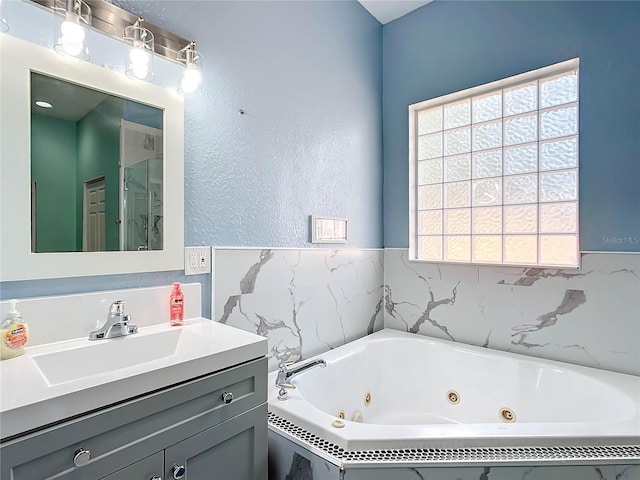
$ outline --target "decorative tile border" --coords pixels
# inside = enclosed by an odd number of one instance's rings
[[[640,445],[555,446],[547,447],[498,447],[386,449],[355,451],[347,451],[338,446],[319,437],[269,411],[268,418],[269,429],[302,446],[310,452],[321,457],[342,468],[386,465],[406,466],[415,468],[442,465],[536,465],[565,464],[587,465],[610,464],[640,464]]]

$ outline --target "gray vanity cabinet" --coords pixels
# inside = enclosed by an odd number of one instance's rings
[[[4,442],[0,446],[0,480],[152,480],[172,480],[174,464],[185,469],[184,480],[264,480],[267,476],[267,407],[266,403],[267,359],[261,358],[218,372],[196,378],[80,416]]]
[[[133,480],[137,479],[152,480],[162,480],[161,473],[164,467],[164,452],[158,452],[127,467],[105,477],[99,480]],[[173,477],[167,476],[166,478],[170,480]]]
[[[208,429],[181,442],[165,450],[165,479],[172,479],[174,464],[184,468],[186,474],[185,479],[194,480],[225,480],[266,479],[266,475],[263,471],[263,466],[266,462],[266,448],[267,424],[262,421],[267,415],[267,408],[265,404],[229,421]]]

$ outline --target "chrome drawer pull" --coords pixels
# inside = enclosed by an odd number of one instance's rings
[[[160,476],[154,476],[149,479],[151,480],[162,480],[162,477]]]
[[[86,465],[89,461],[91,457],[91,453],[90,450],[86,450],[80,447],[75,453],[73,458],[73,462],[75,466],[80,467]]]
[[[229,404],[233,401],[234,397],[232,392],[224,392],[222,395],[222,400],[225,404]]]
[[[172,468],[173,477],[175,480],[179,480],[185,477],[186,469],[183,465],[174,464]]]

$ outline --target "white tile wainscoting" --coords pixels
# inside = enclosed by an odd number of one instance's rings
[[[383,327],[383,249],[354,250],[298,249],[230,249],[214,248],[213,306],[213,319],[269,338],[269,370],[276,369],[280,360],[297,360],[309,357],[347,343]]]
[[[215,248],[212,313],[215,320],[269,337],[270,370],[274,369],[279,359],[299,360],[331,349],[384,327],[398,329],[449,340],[638,375],[640,368],[640,254],[583,254],[581,270],[572,270],[479,266],[409,262],[406,249],[362,250]]]
[[[398,329],[449,340],[631,374],[640,376],[640,254],[583,254],[581,270],[568,270],[435,264],[408,262],[407,249],[385,249],[385,327]]]

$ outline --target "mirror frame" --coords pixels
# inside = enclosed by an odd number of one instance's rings
[[[178,93],[150,83],[131,80],[124,75],[90,63],[64,57],[47,48],[2,33],[0,37],[0,221],[0,281],[9,281],[179,270],[184,270],[184,100]],[[127,98],[159,108],[163,110],[163,182],[164,204],[163,235],[164,249],[157,251],[128,251],[31,253],[31,169],[30,124],[31,106],[30,75],[32,71],[121,97]]]

